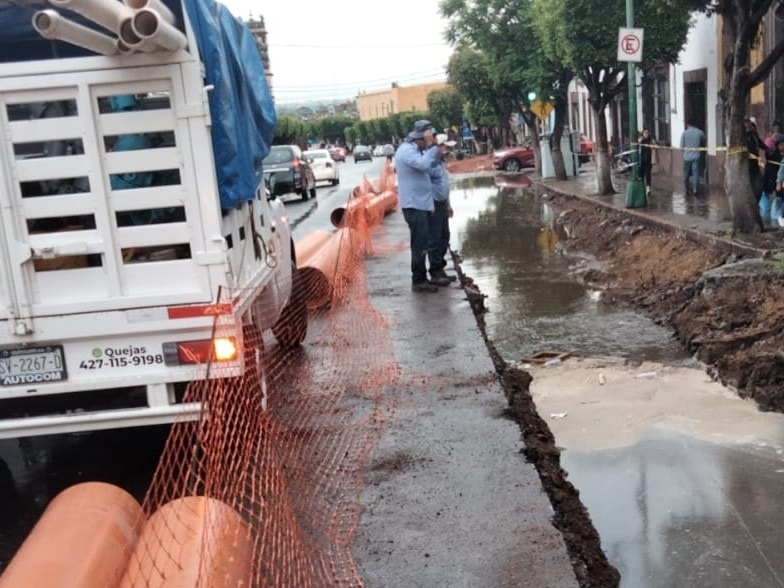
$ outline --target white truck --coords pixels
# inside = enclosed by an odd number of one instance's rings
[[[295,304],[291,289],[296,270],[290,230],[282,202],[267,199],[260,164],[273,137],[275,114],[256,45],[249,31],[212,0],[155,1],[127,6],[115,0],[51,0],[57,11],[37,0],[0,3],[0,391],[0,438],[160,424],[199,416],[199,403],[182,403],[181,392],[196,377],[236,377],[261,357],[262,333],[272,328],[279,345],[296,346],[304,339],[307,327],[304,304]]]

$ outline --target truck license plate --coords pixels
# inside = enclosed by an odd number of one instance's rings
[[[9,386],[41,383],[62,381],[66,379],[66,371],[62,346],[56,345],[49,346],[0,350],[0,386]]]

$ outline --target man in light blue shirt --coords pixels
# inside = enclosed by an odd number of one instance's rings
[[[395,153],[395,161],[400,205],[410,231],[412,290],[416,292],[437,292],[439,282],[443,285],[450,283],[441,281],[435,283],[427,279],[426,261],[429,245],[429,218],[434,209],[434,202],[430,177],[430,170],[440,157],[438,149],[434,146],[432,124],[426,120],[415,121],[413,130]]]
[[[452,212],[449,196],[450,192],[449,177],[444,159],[448,153],[449,148],[454,147],[454,142],[447,141],[447,134],[437,134],[436,143],[441,156],[430,170],[430,176],[434,202],[434,210],[430,218],[429,229],[429,249],[428,253],[431,282],[447,284],[457,279],[445,273],[446,261],[445,257],[449,246],[450,233],[449,222]]]
[[[705,136],[702,130],[696,127],[692,120],[686,122],[686,128],[682,134],[681,138],[680,145],[683,150],[683,170],[685,191],[687,195],[692,194],[696,195],[698,191],[701,172],[700,166],[702,154],[702,149],[706,143]],[[690,182],[690,176],[693,188],[693,192],[691,191]]]

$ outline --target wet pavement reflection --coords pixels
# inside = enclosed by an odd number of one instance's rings
[[[693,587],[776,587],[784,585],[784,561],[780,559],[782,515],[779,498],[784,466],[781,455],[771,448],[731,447],[710,444],[670,432],[659,434],[630,447],[593,453],[567,451],[562,454],[562,464],[579,490],[601,537],[603,549],[622,575],[622,586],[654,588]]]
[[[455,214],[451,224],[451,245],[464,259],[463,269],[487,296],[486,305],[490,311],[485,317],[487,332],[501,355],[511,362],[537,351],[556,349],[584,355],[617,355],[633,360],[681,361],[687,357],[668,330],[656,325],[633,311],[608,308],[598,302],[598,293],[587,291],[576,275],[593,263],[592,259],[564,254],[561,235],[554,229],[554,213],[536,197],[524,194],[520,188],[510,186],[510,176],[501,175],[499,185],[494,177],[475,177],[456,182],[452,188],[451,197]]]
[[[562,453],[561,462],[588,509],[610,561],[622,574],[621,586],[631,588],[784,587],[784,561],[780,559],[784,513],[778,497],[784,476],[784,415],[759,412],[755,406],[714,382],[688,357],[667,330],[634,312],[605,307],[575,276],[592,260],[564,254],[562,236],[552,229],[554,214],[535,196],[488,177],[457,182],[453,187],[452,247],[463,256],[463,269],[485,293],[487,335],[506,359],[515,362],[537,350],[562,350],[586,356],[613,356],[640,373],[619,385],[599,359],[599,370],[580,371],[567,360],[559,369],[566,373],[551,377],[547,367],[534,370],[534,396],[540,415],[548,420]],[[699,205],[701,216],[725,218],[720,205],[673,195],[666,200],[667,212],[684,213]]]

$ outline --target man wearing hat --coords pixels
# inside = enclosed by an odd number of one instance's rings
[[[440,153],[434,145],[432,125],[428,120],[419,120],[414,123],[413,129],[395,153],[395,164],[397,176],[400,206],[410,231],[412,290],[416,292],[436,292],[439,285],[448,285],[450,280],[428,280],[426,262],[429,245],[429,219],[435,208],[429,171],[440,158]]]
[[[449,195],[450,189],[448,172],[444,160],[454,143],[448,140],[447,134],[437,134],[435,140],[441,157],[433,166],[430,171],[430,177],[434,200],[434,211],[429,219],[430,235],[428,256],[431,282],[446,283],[456,280],[455,276],[447,275],[445,271],[446,263],[446,253],[448,249],[450,236],[449,219],[452,215],[452,210]]]

